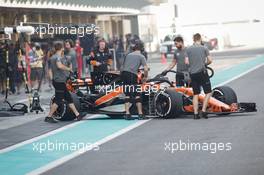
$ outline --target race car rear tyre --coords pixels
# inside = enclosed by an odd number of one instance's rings
[[[155,97],[155,101],[156,113],[158,116],[166,118],[173,118],[178,117],[184,112],[183,109],[183,94],[175,91],[175,89],[171,88],[173,89],[168,89],[164,91],[160,91]]]
[[[233,103],[237,103],[238,99],[237,101],[237,96],[234,90],[231,88],[227,86],[219,86],[221,87],[216,87],[213,91],[212,97],[213,97],[218,100],[226,104],[231,105]],[[227,115],[230,113],[226,113],[224,114],[220,114],[223,115]]]
[[[58,120],[65,121],[70,121],[75,119],[76,117],[72,111],[70,109],[67,102],[62,102],[58,107],[58,108],[54,114],[54,118]],[[71,93],[71,96],[73,100],[73,102],[77,110],[80,111],[80,107],[81,105],[79,99],[77,95],[73,93]],[[54,101],[54,95],[51,100],[51,105]]]

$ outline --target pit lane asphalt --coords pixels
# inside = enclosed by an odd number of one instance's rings
[[[232,87],[236,92],[240,102],[257,102],[258,112],[249,114],[239,114],[227,116],[212,116],[207,120],[203,119],[196,121],[191,118],[191,116],[179,119],[163,120],[159,120],[155,119],[111,141],[100,146],[100,150],[88,152],[59,166],[44,173],[45,175],[62,174],[120,174],[124,175],[166,174],[170,175],[175,174],[179,175],[198,174],[205,175],[209,174],[220,175],[224,174],[229,175],[249,175],[261,175],[264,171],[264,134],[263,130],[264,126],[264,112],[263,93],[264,85],[263,81],[264,69],[264,65],[256,70],[240,78],[227,84]],[[218,151],[214,154],[207,151],[176,151],[172,154],[171,152],[165,150],[165,142],[179,143],[180,140],[184,142],[204,143],[231,143],[232,147],[231,151]]]

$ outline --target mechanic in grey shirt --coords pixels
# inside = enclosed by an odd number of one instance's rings
[[[53,80],[54,82],[65,83],[70,74],[71,68],[70,69],[71,65],[71,64],[70,60],[66,60],[68,59],[64,57],[62,57],[56,53],[56,54],[53,55],[50,60],[51,64],[51,72],[52,70]],[[56,63],[59,62],[65,66],[69,68],[69,70],[60,69],[57,65]]]
[[[54,45],[56,53],[50,58],[51,67],[52,75],[52,83],[55,89],[55,96],[48,115],[45,119],[46,122],[52,123],[56,123],[58,121],[57,120],[53,118],[53,115],[58,108],[58,106],[62,104],[64,99],[68,103],[69,107],[75,115],[77,119],[77,120],[81,120],[82,116],[80,114],[77,110],[73,102],[73,100],[70,93],[67,89],[66,84],[67,79],[69,76],[70,72],[72,72],[72,67],[70,61],[68,60],[64,57],[62,57],[62,52],[63,44],[59,42]]]
[[[134,51],[134,52],[128,54],[126,57],[124,62],[122,71],[124,71],[132,73],[136,75],[138,74],[139,68],[142,66],[146,66],[147,64],[146,65],[146,60],[144,56],[145,55],[143,55],[139,52],[138,51]]]
[[[139,116],[139,119],[146,119],[145,115],[143,113],[142,108],[142,104],[140,96],[141,96],[138,90],[140,86],[138,82],[138,72],[140,67],[143,66],[144,68],[144,76],[142,82],[142,83],[146,82],[148,75],[148,69],[145,56],[142,55],[141,52],[143,45],[143,44],[140,40],[136,40],[134,45],[133,48],[134,52],[130,53],[125,57],[121,74],[121,79],[123,83],[123,91],[126,97],[125,98],[125,108],[126,112],[125,119],[129,120],[132,119],[129,109],[131,103],[135,102],[136,104]]]
[[[208,55],[209,57],[209,52],[208,48],[205,47],[200,44],[195,44],[191,46],[187,49],[187,55],[189,59],[190,73],[191,74],[193,74],[201,72],[205,70],[206,70],[206,64]]]
[[[206,112],[209,100],[210,100],[212,90],[211,87],[211,83],[207,72],[206,65],[208,65],[212,63],[212,59],[207,48],[202,45],[202,42],[201,35],[198,33],[193,36],[194,44],[188,48],[186,52],[187,56],[185,60],[185,63],[190,66],[190,74],[193,91],[194,95],[193,97],[194,119],[200,119],[200,117],[206,118],[207,120],[207,114]],[[203,88],[205,95],[206,93],[205,98],[203,104],[202,110],[199,116],[198,111],[198,101],[199,95],[201,92],[201,87]]]
[[[174,57],[171,63],[162,73],[162,75],[166,75],[168,71],[172,69],[177,65],[177,72],[184,73],[184,72],[188,72],[188,65],[185,64],[186,50],[185,46],[184,45],[184,41],[182,37],[180,36],[178,36],[174,38],[175,45],[177,49],[174,54]],[[184,79],[184,75],[182,74],[176,74],[176,86],[184,86],[185,82]]]
[[[67,59],[67,60],[71,60],[72,68],[74,75],[78,76],[77,75],[78,70],[77,61],[77,55],[75,49],[73,48],[74,46],[74,44],[72,40],[69,39],[65,41],[64,45],[65,49],[64,54]]]

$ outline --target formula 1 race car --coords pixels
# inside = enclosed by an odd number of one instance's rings
[[[165,74],[158,74],[158,75],[139,86],[139,92],[141,92],[143,108],[145,115],[154,116],[165,118],[178,117],[185,114],[193,114],[193,108],[192,101],[193,93],[192,88],[186,86],[176,87],[175,82],[171,82]],[[112,118],[121,117],[125,114],[124,105],[124,99],[122,83],[118,72],[109,72],[105,74],[108,84],[100,87],[98,93],[91,93],[88,88],[94,85],[93,84],[90,79],[77,79],[73,78],[68,81],[67,86],[71,93],[75,105],[79,111],[92,114],[105,114]],[[208,105],[208,109],[207,110],[209,114],[222,115],[226,115],[236,113],[255,112],[257,111],[255,103],[238,103],[236,94],[234,90],[227,86],[213,88],[213,93]],[[61,104],[56,112],[55,117],[60,120],[72,120],[76,117],[69,109],[66,102]],[[132,115],[137,113],[135,104],[130,105],[130,111]],[[199,106],[202,106],[205,96],[206,95],[202,94],[199,97]],[[144,75],[139,70],[138,81],[140,82]],[[170,70],[166,74],[170,72],[177,74],[182,74],[182,73]],[[83,87],[87,88],[85,92],[81,89]],[[210,67],[208,71],[214,71]],[[211,72],[211,76],[214,74]]]

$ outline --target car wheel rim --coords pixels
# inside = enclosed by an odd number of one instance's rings
[[[156,112],[159,116],[163,117],[168,115],[171,109],[171,100],[168,94],[163,92],[161,93],[160,93],[156,96],[155,100],[156,108]]]

